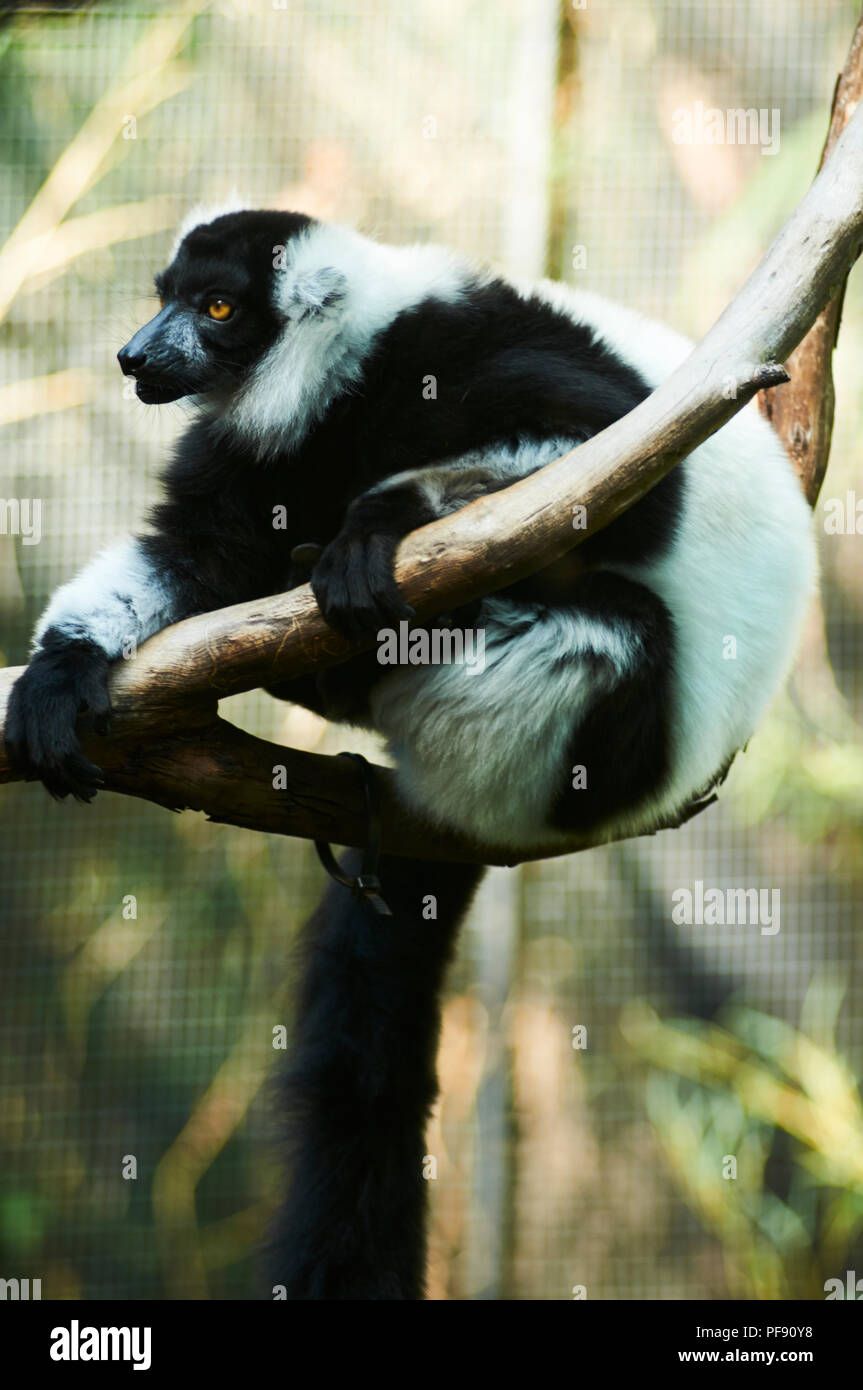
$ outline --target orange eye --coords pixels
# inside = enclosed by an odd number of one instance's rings
[[[234,311],[233,305],[222,299],[217,298],[208,302],[207,307],[207,312],[210,317],[215,320],[221,322],[227,321],[232,315]]]

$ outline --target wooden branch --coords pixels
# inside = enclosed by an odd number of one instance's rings
[[[835,400],[832,372],[832,356],[837,342],[846,284],[845,280],[786,363],[791,383],[782,389],[772,388],[758,393],[759,408],[776,430],[789,452],[811,506],[815,506],[827,466],[832,434]],[[837,80],[828,133],[819,164],[821,169],[863,96],[863,20],[862,16],[855,31],[844,69]]]
[[[683,365],[634,411],[577,449],[528,478],[410,535],[399,549],[395,576],[408,600],[423,618],[495,590],[556,560],[621,514],[760,390],[788,378],[778,363],[789,355],[842,284],[863,243],[863,110],[857,109],[800,205],[739,294]],[[190,619],[150,638],[132,661],[116,663],[110,680],[116,730],[109,738],[87,743],[88,752],[108,771],[107,786],[169,805],[195,805],[218,820],[344,843],[362,842],[350,808],[356,806],[356,778],[346,759],[325,769],[307,755],[277,748],[214,720],[219,697],[286,679],[343,660],[357,649],[326,627],[307,585],[290,592]],[[383,775],[385,847],[395,852],[495,862],[495,853],[417,828],[391,798],[391,783]],[[296,771],[300,791],[273,793],[269,758]],[[0,671],[0,704],[21,670]],[[572,529],[574,507],[586,508],[587,527]],[[0,752],[0,782],[14,777]],[[587,847],[584,839],[546,852]],[[205,748],[204,727],[218,743]],[[278,814],[270,797],[282,797]]]
[[[265,832],[324,840],[330,843],[363,846],[366,839],[365,793],[353,760],[290,749],[253,736],[218,718],[210,718],[187,728],[165,733],[158,731],[107,740],[88,737],[84,743],[90,756],[101,756],[107,789],[148,800],[172,810],[192,809],[205,812],[210,820]],[[388,852],[432,859],[508,865],[517,861],[510,849],[472,843],[452,832],[431,833],[427,825],[397,801],[392,770],[376,766],[382,813],[382,841]],[[549,844],[530,857],[542,858],[560,854],[560,844]],[[287,790],[274,789],[274,772],[284,767]]]

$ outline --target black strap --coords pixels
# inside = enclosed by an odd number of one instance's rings
[[[360,874],[353,878],[345,873],[336,860],[328,843],[315,840],[315,847],[323,867],[333,879],[349,889],[354,897],[368,902],[379,916],[393,916],[392,912],[382,896],[378,868],[380,854],[381,822],[377,788],[372,767],[361,754],[349,752],[343,752],[337,756],[352,758],[359,765],[363,783],[366,808],[367,830],[367,840],[363,851]]]

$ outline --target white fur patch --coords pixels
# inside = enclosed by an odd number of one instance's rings
[[[170,587],[163,576],[154,569],[134,539],[128,539],[99,554],[73,579],[56,590],[35,629],[33,643],[35,650],[47,628],[57,628],[67,637],[92,641],[101,647],[111,659],[120,655],[130,642],[139,643],[175,620],[175,601]]]
[[[272,272],[277,278],[277,300],[286,320],[282,335],[220,414],[224,425],[254,447],[263,456],[275,451],[296,448],[337,397],[354,387],[377,335],[400,313],[430,295],[451,300],[459,295],[472,275],[469,265],[441,248],[421,246],[401,248],[376,244],[348,228],[316,223],[287,245],[285,269]],[[330,294],[319,292],[329,276]]]
[[[629,669],[637,654],[625,633],[585,618],[573,610],[558,610],[541,617],[540,610],[495,597],[485,601],[480,622],[485,631],[485,670],[479,675],[463,665],[402,667],[386,676],[373,691],[371,705],[375,727],[387,736],[397,762],[397,782],[404,801],[439,824],[454,827],[479,840],[521,848],[549,842],[546,826],[550,802],[568,786],[567,750],[578,720],[612,683]],[[580,661],[579,657],[607,657],[608,684],[597,682],[595,659]]]
[[[637,820],[654,822],[682,806],[750,738],[767,705],[784,680],[794,656],[802,623],[818,578],[812,514],[792,466],[774,431],[751,402],[684,460],[683,511],[675,541],[661,558],[648,564],[616,567],[623,573],[648,585],[664,600],[673,617],[677,638],[672,776],[660,795],[638,812]],[[630,361],[654,388],[686,358],[693,344],[674,331],[596,296],[545,284],[541,289],[559,306],[590,326],[625,360]]]

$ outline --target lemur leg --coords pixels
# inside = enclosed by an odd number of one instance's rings
[[[576,581],[570,606],[517,605],[500,595],[484,601],[479,625],[485,632],[485,667],[481,670],[458,664],[398,668],[371,693],[375,726],[388,736],[396,761],[403,798],[440,823],[490,843],[526,850],[561,833],[590,831],[660,788],[669,766],[669,689],[673,658],[672,624],[663,603],[645,587],[614,572],[585,573]]]

